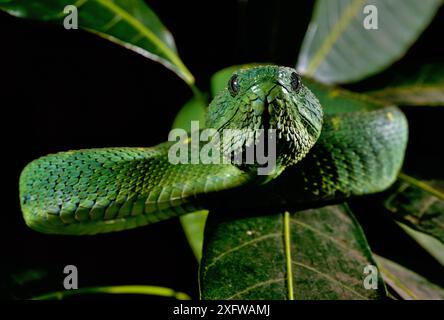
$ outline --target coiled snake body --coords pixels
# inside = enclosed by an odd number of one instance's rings
[[[259,204],[270,206],[301,204],[329,200],[382,191],[394,182],[402,164],[407,141],[407,122],[402,112],[397,107],[387,107],[330,113],[327,106],[322,109],[317,98],[301,81],[294,69],[275,66],[263,66],[237,71],[231,78],[227,87],[216,96],[208,108],[206,125],[221,132],[225,129],[274,129],[277,137],[276,143],[277,149],[276,167],[272,175],[265,179],[258,179],[255,165],[217,164],[172,164],[168,158],[168,151],[173,143],[167,142],[151,148],[107,148],[62,152],[37,159],[26,166],[20,177],[20,201],[26,224],[39,232],[80,235],[122,230],[132,228],[186,213],[211,205],[212,196],[222,195],[222,202],[229,202],[232,198],[223,198],[224,190],[242,190],[239,199],[245,199],[243,205],[252,207]],[[240,152],[257,140],[243,136],[224,153]]]

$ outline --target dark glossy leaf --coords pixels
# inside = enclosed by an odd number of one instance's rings
[[[11,0],[0,3],[0,9],[4,10],[10,14],[19,17],[61,23],[70,12],[64,13],[65,6],[74,5],[78,10],[78,26],[88,31],[95,33],[108,40],[112,41],[148,58],[157,61],[173,71],[191,86],[194,82],[194,77],[179,58],[173,37],[153,11],[141,0],[78,0],[77,2],[68,0],[42,0],[38,1],[20,0]]]
[[[385,288],[382,281],[378,278],[378,289],[365,289],[363,282],[365,277],[364,270],[366,266],[375,264],[361,228],[347,207],[340,205],[296,212],[292,214],[288,213],[250,217],[234,216],[228,217],[223,214],[210,214],[205,231],[205,243],[200,275],[201,295],[203,299],[377,299],[385,297]]]
[[[386,87],[367,93],[374,97],[400,105],[409,106],[444,106],[444,64],[428,64],[420,67],[420,69],[414,72],[410,71],[398,72],[394,80]]]
[[[402,298],[406,300],[440,300],[444,299],[444,289],[412,271],[392,261],[382,257],[375,255],[374,256],[378,264],[383,278],[387,285],[391,288]]]
[[[427,0],[423,1],[411,0],[317,0],[313,16],[304,39],[298,60],[297,69],[303,74],[316,79],[324,83],[346,83],[361,80],[384,69],[402,56],[429,24],[443,0]],[[364,21],[373,25],[376,20],[370,21],[374,14],[377,9],[377,29],[368,29],[364,27]],[[369,11],[363,11],[367,5],[372,5]]]
[[[405,174],[400,174],[399,179],[393,193],[390,194],[384,203],[385,206],[395,219],[419,231],[423,232],[432,236],[444,243],[444,181],[424,181]]]

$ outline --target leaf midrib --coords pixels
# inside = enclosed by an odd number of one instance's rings
[[[355,15],[356,11],[361,7],[365,0],[354,0],[349,6],[344,9],[340,17],[337,22],[326,37],[324,41],[320,47],[311,60],[307,68],[306,73],[307,76],[312,77],[322,62],[328,54],[333,46],[337,41],[348,25]]]
[[[382,263],[379,263],[378,266],[382,273],[384,275],[392,281],[393,281],[394,284],[397,285],[400,290],[404,290],[402,291],[409,296],[414,300],[418,300],[418,297],[398,278],[392,273],[382,266]]]
[[[399,173],[398,177],[402,180],[423,190],[430,194],[434,195],[439,198],[439,199],[444,200],[444,193],[438,190],[426,183],[404,173]]]
[[[293,278],[292,265],[291,239],[290,232],[291,232],[290,223],[290,215],[288,211],[287,210],[284,214],[284,239],[285,255],[286,259],[287,281],[288,299],[290,300],[294,300]]]

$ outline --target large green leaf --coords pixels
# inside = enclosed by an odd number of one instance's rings
[[[1,1],[0,8],[12,15],[23,18],[62,23],[67,15],[63,12],[66,5],[73,5],[78,8],[78,23],[79,27],[99,35],[106,39],[114,42],[162,64],[176,73],[191,86],[194,82],[194,78],[178,56],[173,37],[153,11],[141,0],[48,0],[32,1],[26,0]]]
[[[395,291],[402,299],[409,300],[444,300],[444,289],[433,283],[432,283],[423,277],[404,267],[394,262],[380,256],[374,255],[374,256],[378,263],[383,278],[387,285]]]
[[[410,0],[318,0],[299,55],[297,67],[301,73],[325,83],[346,83],[363,79],[382,70],[401,57],[414,42],[431,21],[443,0],[426,0],[422,1]],[[369,12],[364,13],[364,8],[368,5],[373,5],[377,8],[378,22],[377,29],[365,29],[364,24],[364,19],[371,16]]]
[[[377,299],[385,297],[385,287],[380,277],[377,281],[378,289],[365,289],[363,282],[365,277],[364,268],[369,265],[377,265],[374,261],[361,228],[347,207],[343,205],[338,205],[290,213],[256,216],[229,216],[222,214],[210,214],[205,231],[205,243],[200,275],[201,295],[202,299]]]
[[[430,235],[436,238],[444,244],[444,181],[426,181],[418,179],[406,174],[400,174],[400,178],[397,183],[392,193],[385,200],[384,205],[393,216],[397,220],[417,230]]]
[[[437,64],[427,64],[420,67],[419,70],[412,71],[396,72],[395,77],[388,86],[368,93],[374,97],[400,105],[425,106],[444,106],[444,64],[441,63]]]

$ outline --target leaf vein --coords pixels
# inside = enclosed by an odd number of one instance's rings
[[[301,226],[314,232],[333,242],[342,248],[348,251],[348,252],[352,252],[355,258],[363,262],[367,262],[366,259],[362,258],[359,252],[356,250],[350,247],[348,247],[343,244],[334,238],[313,227],[302,222],[292,217],[291,222]]]
[[[322,276],[331,282],[335,283],[344,288],[345,289],[346,289],[363,299],[368,300],[368,298],[359,293],[352,288],[335,279],[324,273],[318,270],[317,269],[299,262],[293,261],[294,264],[303,268],[307,270],[309,270]]]
[[[226,251],[215,257],[211,263],[206,267],[206,270],[210,269],[211,267],[215,265],[217,261],[221,259],[225,256],[236,251],[237,251],[246,246],[251,245],[254,243],[260,242],[273,237],[281,236],[281,233],[269,233],[271,234],[264,235],[260,237],[250,240],[230,249]]]
[[[331,32],[326,36],[325,40],[308,65],[306,75],[313,76],[313,75],[321,63],[323,59],[327,56],[329,52],[350,22],[353,18],[358,9],[361,7],[364,1],[362,0],[354,0],[342,13],[340,17],[337,22],[331,30]]]
[[[236,297],[240,296],[245,293],[252,290],[257,288],[263,286],[274,283],[283,281],[286,279],[282,278],[275,278],[277,279],[272,279],[265,281],[257,283],[254,285],[248,287],[225,299],[227,300],[231,300],[235,298]]]

